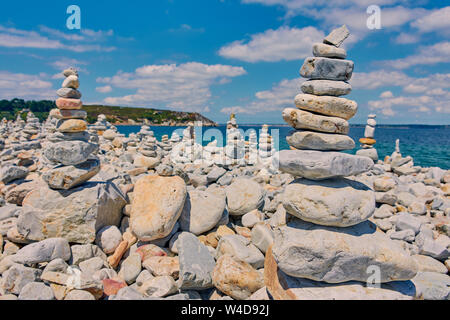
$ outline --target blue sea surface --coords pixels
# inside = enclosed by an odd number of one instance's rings
[[[450,169],[450,127],[446,126],[400,126],[396,127],[376,127],[375,138],[377,142],[375,146],[381,161],[387,155],[391,155],[395,148],[395,140],[400,138],[400,150],[403,156],[412,156],[415,164],[424,167],[439,167],[445,169]],[[279,150],[290,149],[286,141],[286,137],[293,128],[286,126],[269,125],[269,132],[275,139],[275,148]],[[224,139],[222,143],[218,142],[219,147],[225,145],[225,139],[226,125],[220,125],[217,127],[203,127],[203,146],[211,141],[210,136],[216,136],[219,130]],[[185,127],[152,126],[151,129],[155,133],[155,137],[159,140],[165,135],[171,136],[173,131],[177,130],[180,135]],[[364,126],[351,126],[349,135],[353,138],[357,146],[354,150],[345,151],[354,155],[359,148],[358,140],[364,135]],[[131,133],[136,133],[140,131],[141,126],[118,126],[118,131],[128,136]],[[248,134],[248,130],[255,130],[259,138],[259,132],[262,126],[260,125],[241,125],[238,127]],[[279,139],[276,138],[278,134]]]

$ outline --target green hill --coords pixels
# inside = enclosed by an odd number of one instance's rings
[[[183,126],[196,121],[202,121],[204,126],[214,126],[218,124],[198,113],[173,111],[148,108],[140,108],[113,106],[95,105],[87,105],[82,107],[88,114],[87,121],[91,124],[95,122],[99,114],[104,114],[109,122],[119,125],[122,124],[141,124],[145,122],[151,125],[169,125],[173,126],[178,125]],[[0,100],[0,119],[4,117],[9,120],[15,119],[20,111],[25,109],[30,110],[42,121],[47,118],[50,110],[56,107],[55,102],[47,100],[37,101],[26,101],[18,98],[11,100]],[[22,113],[22,118],[26,118],[26,113]]]

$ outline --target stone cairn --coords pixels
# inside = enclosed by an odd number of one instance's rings
[[[165,156],[169,154],[172,149],[172,146],[169,140],[169,139],[168,135],[163,135],[160,142],[158,142],[158,146],[161,148],[163,156]]]
[[[21,132],[21,141],[28,141],[37,139],[40,132],[40,123],[38,118],[30,111],[27,114],[27,118],[26,123]]]
[[[50,114],[58,120],[56,132],[48,136],[43,153],[44,161],[50,168],[43,174],[43,178],[52,189],[70,189],[83,183],[97,174],[100,169],[100,160],[92,155],[98,151],[98,145],[89,142],[90,136],[87,131],[87,124],[85,120],[87,116],[86,111],[82,110],[81,94],[78,90],[79,84],[78,73],[73,67],[63,71],[65,78],[62,85],[62,88],[57,91],[59,97],[56,101],[56,105],[58,109],[51,110]]]
[[[226,143],[224,152],[225,154],[225,164],[245,164],[245,142],[242,136],[240,131],[238,130],[238,126],[236,121],[235,114],[231,114],[230,119],[227,123],[226,138]]]
[[[274,229],[273,255],[281,271],[298,281],[312,280],[324,287],[329,283],[336,284],[351,281],[359,281],[368,283],[372,270],[378,270],[377,284],[393,281],[413,279],[417,272],[417,265],[405,249],[382,232],[376,230],[376,226],[368,220],[375,211],[375,193],[363,183],[346,177],[366,172],[374,166],[373,161],[366,157],[336,152],[334,150],[346,150],[354,147],[354,142],[347,136],[348,126],[347,120],[354,116],[357,110],[357,102],[337,97],[349,93],[351,88],[347,82],[351,77],[353,69],[353,62],[346,59],[346,51],[339,47],[349,34],[346,26],[335,30],[321,42],[313,45],[313,58],[307,58],[300,72],[302,76],[311,79],[302,85],[302,91],[306,94],[300,94],[294,99],[298,109],[287,109],[283,111],[284,119],[297,130],[286,139],[295,150],[284,150],[279,153],[279,170],[291,174],[298,178],[288,185],[283,192],[283,207],[291,216],[287,224]]]
[[[260,133],[259,144],[259,161],[265,166],[269,166],[272,160],[272,157],[275,151],[274,148],[274,143],[272,137],[269,135],[268,130],[268,125],[264,124],[266,125],[263,125]]]
[[[376,142],[374,138],[375,129],[376,125],[376,119],[375,121],[376,115],[371,113],[368,117],[367,124],[365,128],[364,137],[359,140],[361,144],[362,149],[358,150],[356,154],[362,156],[366,156],[370,158],[375,162],[379,161],[378,160],[378,155],[377,150],[373,147]]]

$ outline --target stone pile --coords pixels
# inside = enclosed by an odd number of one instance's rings
[[[268,125],[263,125],[260,133],[259,142],[259,153],[258,151],[259,159],[260,163],[261,163],[265,166],[269,166],[272,161],[272,156],[274,155],[275,151],[274,146],[274,142],[271,136],[269,135],[268,130]]]
[[[160,142],[158,142],[158,145],[161,149],[164,156],[168,155],[172,149],[172,146],[170,141],[168,135],[163,135]]]
[[[225,159],[225,164],[234,164],[232,165],[241,164],[239,165],[245,164],[245,142],[240,131],[238,130],[238,126],[236,121],[235,114],[232,114],[229,121],[227,122],[226,139],[226,144],[224,149]]]
[[[47,136],[48,141],[43,152],[44,162],[51,167],[43,174],[43,178],[52,189],[70,189],[82,184],[97,174],[100,169],[100,160],[92,155],[97,152],[98,145],[89,142],[90,136],[87,131],[87,124],[85,120],[87,116],[87,112],[82,110],[81,93],[77,90],[79,86],[78,72],[75,69],[71,68],[64,71],[65,80],[63,81],[62,88],[57,91],[59,98],[55,101],[58,108],[50,111],[51,116],[58,119],[57,128],[56,132]]]
[[[349,34],[345,26],[332,32],[322,43],[313,44],[313,52],[315,57],[306,59],[300,72],[302,76],[312,79],[302,85],[303,94],[298,95],[295,100],[298,109],[288,109],[283,111],[283,118],[297,130],[287,138],[288,143],[297,150],[281,151],[279,155],[280,171],[292,174],[298,179],[287,185],[283,193],[282,203],[287,213],[295,217],[289,223],[274,230],[273,255],[280,269],[287,275],[294,278],[304,278],[320,283],[324,286],[352,281],[368,282],[371,268],[380,271],[377,284],[395,281],[405,281],[411,279],[416,275],[418,268],[417,264],[403,248],[381,232],[368,219],[372,217],[376,207],[375,194],[371,188],[362,182],[346,177],[366,172],[373,167],[373,161],[366,157],[345,154],[331,151],[353,149],[354,141],[347,136],[348,130],[347,120],[355,115],[357,108],[356,102],[338,97],[350,93],[351,87],[347,82],[351,77],[353,69],[353,61],[345,60],[347,52],[339,46]]]
[[[160,162],[161,156],[158,151],[157,142],[156,138],[153,135],[153,131],[152,134],[147,134],[142,136],[142,141],[137,150],[137,154],[134,159],[134,165],[138,167],[155,168]]]
[[[26,123],[22,130],[21,131],[21,141],[28,141],[37,139],[41,128],[39,120],[31,111],[27,113]]]
[[[368,117],[367,124],[365,128],[364,134],[364,138],[361,138],[359,141],[361,144],[362,149],[358,150],[356,154],[362,156],[366,156],[370,158],[375,162],[379,161],[378,160],[378,155],[377,150],[373,147],[376,142],[374,138],[375,129],[376,125],[376,119],[375,121],[376,115],[371,113]]]

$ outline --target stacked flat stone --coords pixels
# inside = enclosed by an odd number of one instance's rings
[[[237,122],[234,114],[232,114],[229,121],[227,122],[226,141],[226,145],[224,150],[225,156],[225,162],[228,164],[243,164],[245,161],[245,142],[240,131],[239,132]]]
[[[138,135],[139,138],[142,139],[147,136],[154,137],[154,133],[150,128],[148,125],[143,125],[137,135]]]
[[[260,134],[259,143],[259,160],[263,165],[268,166],[272,161],[272,156],[274,155],[275,151],[274,146],[274,142],[271,136],[269,135],[268,130],[268,125],[264,124],[262,127]]]
[[[98,145],[89,142],[90,136],[87,131],[87,124],[85,120],[87,116],[86,111],[82,110],[81,94],[78,90],[79,84],[78,73],[73,67],[63,71],[65,78],[62,85],[62,88],[57,91],[59,98],[55,101],[58,108],[50,111],[51,116],[58,119],[57,128],[56,132],[47,136],[47,142],[44,149],[43,156],[45,163],[51,167],[42,176],[51,189],[71,189],[85,182],[97,174],[100,169],[100,163],[99,159],[92,155],[98,151]]]
[[[348,123],[344,122],[356,114],[356,102],[335,97],[349,91],[350,87],[344,80],[349,80],[354,63],[336,58],[345,58],[345,50],[337,48],[349,34],[347,28],[344,26],[332,32],[324,41],[324,44],[314,44],[314,54],[320,58],[307,58],[301,74],[314,77],[313,83],[302,86],[317,95],[303,96],[296,98],[297,105],[301,110],[296,117],[287,117],[289,123],[295,121],[296,127],[308,129],[307,134],[319,135],[320,139],[296,139],[296,147],[315,150],[289,150],[281,151],[279,155],[279,169],[300,178],[287,185],[282,196],[284,209],[294,217],[288,224],[275,229],[273,254],[279,268],[285,273],[296,278],[302,278],[329,283],[343,283],[349,281],[369,281],[372,268],[379,271],[379,283],[412,279],[417,273],[417,265],[407,251],[382,232],[378,232],[375,225],[368,220],[375,211],[375,192],[366,185],[358,181],[344,177],[365,172],[373,167],[373,161],[366,157],[334,152],[324,152],[316,150],[348,149],[352,143],[347,140]],[[307,114],[302,114],[303,110],[309,110]],[[294,110],[288,112],[296,114]]]
[[[376,125],[376,115],[371,113],[368,117],[367,124],[365,128],[364,137],[359,140],[361,144],[362,149],[358,150],[356,154],[361,156],[365,156],[371,158],[374,162],[378,161],[378,155],[377,150],[373,147],[376,142],[374,138],[375,129]]]
[[[169,140],[169,139],[168,135],[163,135],[160,142],[158,142],[158,145],[161,149],[163,155],[165,156],[169,154],[172,149],[172,146]]]
[[[21,141],[28,141],[37,139],[40,132],[40,123],[38,118],[31,112],[31,111],[27,113],[27,118],[26,123],[22,130],[21,131]]]
[[[131,133],[126,141],[126,150],[132,153],[134,153],[137,151],[140,141],[136,134],[132,133]]]

